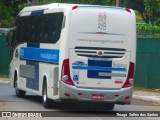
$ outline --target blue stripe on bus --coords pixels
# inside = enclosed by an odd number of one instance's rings
[[[38,15],[42,15],[44,12],[44,10],[37,10],[32,12],[31,11],[31,16]]]
[[[59,50],[57,49],[49,49],[33,48],[29,47],[27,48],[23,48],[23,46],[20,50],[20,59],[32,60],[46,62],[55,63],[59,63]]]
[[[87,70],[97,70],[110,71],[126,71],[126,68],[117,68],[109,67],[105,67],[91,66],[72,66],[72,69]]]
[[[26,65],[34,66],[34,72],[35,76],[34,74],[35,78],[26,78],[26,87],[31,89],[39,91],[39,62],[31,60],[26,60]],[[33,43],[29,42],[31,43],[27,43],[27,48],[31,48],[29,47],[35,48],[39,48],[40,47],[40,43]],[[30,54],[32,54],[34,56],[31,52]]]

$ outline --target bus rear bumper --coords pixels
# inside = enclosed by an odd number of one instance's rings
[[[60,99],[73,100],[85,101],[98,102],[102,102],[118,104],[130,104],[131,100],[132,100],[133,86],[132,87],[117,89],[119,90],[114,90],[98,89],[81,88],[78,88],[74,86],[68,85],[62,82],[60,82],[60,92],[59,90],[60,95]]]

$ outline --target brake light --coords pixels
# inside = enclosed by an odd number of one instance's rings
[[[69,93],[65,93],[63,94],[67,97],[70,97],[70,94]]]
[[[126,100],[130,98],[130,96],[126,96],[125,98]]]
[[[133,83],[134,71],[134,63],[130,62],[130,65],[127,79],[125,83],[122,88],[125,88],[133,86],[134,82]]]
[[[75,86],[70,76],[69,62],[69,59],[65,59],[63,62],[61,76],[61,80],[65,83],[70,85]]]
[[[77,9],[79,7],[77,6],[73,6],[72,9],[73,10]]]
[[[126,8],[126,11],[130,13],[131,13],[131,10],[128,8]]]

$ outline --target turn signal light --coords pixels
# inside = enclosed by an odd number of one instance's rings
[[[69,62],[69,59],[65,59],[63,62],[61,76],[61,80],[65,83],[70,85],[75,86],[70,76]]]
[[[130,65],[127,79],[125,83],[122,88],[125,88],[133,86],[134,82],[133,80],[134,74],[134,63],[130,62]]]

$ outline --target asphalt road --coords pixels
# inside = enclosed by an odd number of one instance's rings
[[[115,119],[124,119],[123,117],[117,117],[118,115],[121,116],[130,116],[125,119],[135,119],[136,120],[138,116],[135,115],[140,115],[140,113],[144,113],[147,117],[142,117],[139,119],[144,119],[153,120],[157,119],[158,120],[160,117],[160,105],[152,103],[139,100],[133,99],[131,105],[116,105],[113,111],[107,111],[106,112],[105,107],[99,107],[95,106],[95,104],[82,103],[78,102],[56,102],[54,103],[52,108],[50,109],[45,109],[42,104],[42,98],[38,96],[27,93],[26,97],[22,98],[17,98],[15,95],[14,89],[12,88],[8,85],[0,84],[0,111],[19,111],[17,112],[26,111],[41,111],[42,116],[46,116],[45,118],[36,118],[36,120],[42,119],[46,120],[50,120],[53,119],[52,117],[46,117],[49,116],[54,116],[54,119],[54,120],[65,119],[70,119],[72,118],[81,119],[82,116],[84,120],[90,120],[88,119],[95,120],[93,119],[100,120],[105,120],[109,117],[110,120]],[[0,118],[0,120],[20,120],[23,118]],[[155,116],[151,113],[153,113],[157,116],[157,111],[159,111],[159,117],[152,117]],[[29,118],[29,120],[35,120],[35,118]],[[149,116],[147,113],[151,114],[153,116],[149,117],[148,116]],[[144,111],[148,111],[149,112],[144,112]],[[46,111],[48,112],[43,112]],[[139,111],[141,112],[136,112]]]

